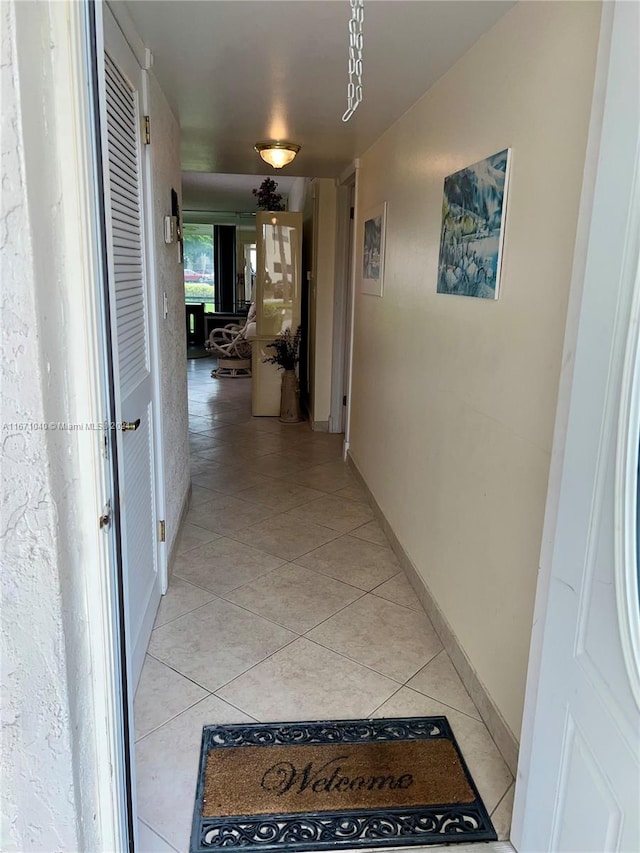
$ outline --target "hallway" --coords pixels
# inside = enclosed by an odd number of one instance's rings
[[[188,847],[202,725],[216,723],[446,714],[501,840],[508,837],[514,782],[376,521],[360,487],[341,458],[343,436],[311,432],[307,424],[283,425],[276,419],[253,419],[250,414],[251,382],[244,379],[210,379],[211,359],[188,361],[192,494],[167,595],[162,599],[135,701],[137,795],[141,851],[187,851]]]

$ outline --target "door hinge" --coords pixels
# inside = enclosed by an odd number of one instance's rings
[[[353,220],[354,218],[354,209],[353,205],[350,209],[350,219]]]
[[[160,520],[158,523],[158,536],[160,542],[166,542],[166,525],[164,520]]]
[[[347,399],[346,394],[344,397],[343,395],[342,405],[345,406],[347,405]]]
[[[150,117],[150,116],[146,115],[144,117],[144,143],[148,145],[151,143]]]
[[[105,531],[109,529],[111,525],[112,516],[111,509],[111,504],[109,500],[103,510],[102,514],[99,518],[99,529]]]

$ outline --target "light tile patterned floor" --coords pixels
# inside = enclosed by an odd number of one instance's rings
[[[307,424],[283,425],[276,419],[253,419],[250,414],[250,379],[210,379],[211,361],[203,359],[188,362],[193,492],[192,506],[181,535],[169,591],[161,603],[135,702],[137,794],[141,853],[184,853],[188,848],[202,725],[214,723],[446,714],[501,838],[508,838],[514,781],[372,514],[366,498],[341,458],[342,437],[311,432]]]

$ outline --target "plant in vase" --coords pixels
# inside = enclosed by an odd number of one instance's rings
[[[267,348],[275,351],[274,355],[264,359],[265,363],[275,364],[284,371],[282,378],[280,416],[280,420],[285,423],[296,423],[301,421],[298,380],[296,374],[296,367],[299,361],[299,355],[301,336],[301,326],[299,326],[293,336],[290,327],[281,333],[272,343],[267,344]]]
[[[252,194],[257,198],[257,205],[259,209],[267,211],[284,211],[284,206],[281,194],[277,193],[278,184],[273,179],[266,177],[257,189],[253,189]]]

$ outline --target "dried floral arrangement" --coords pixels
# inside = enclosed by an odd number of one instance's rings
[[[274,355],[264,359],[264,363],[268,363],[277,364],[279,368],[286,370],[294,370],[299,361],[299,354],[301,338],[301,326],[299,326],[293,336],[290,328],[287,329],[266,347],[276,350]]]
[[[282,195],[277,192],[278,183],[272,179],[267,177],[263,181],[258,189],[253,189],[252,194],[257,198],[257,205],[259,209],[269,211],[284,211],[284,205],[282,199]]]

